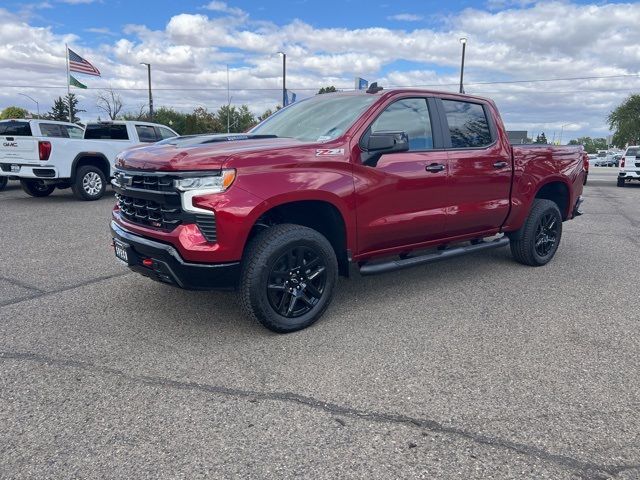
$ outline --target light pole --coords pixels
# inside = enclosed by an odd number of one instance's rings
[[[227,63],[226,67],[227,79],[227,133],[230,133],[230,99],[231,101],[230,92],[229,68],[228,64]]]
[[[148,74],[148,83],[149,105],[149,114],[150,120],[152,120],[154,115],[153,108],[152,90],[151,85],[151,64],[149,63],[142,62],[139,64],[145,65],[147,66]]]
[[[285,107],[287,103],[286,86],[286,53],[279,51],[278,54],[282,55],[282,75],[283,79],[282,96],[282,104],[283,108]]]
[[[462,56],[461,60],[460,79],[459,93],[464,93],[463,82],[464,69],[465,55],[467,39],[466,37],[461,37],[459,40],[462,45]]]
[[[37,116],[39,120],[40,118],[39,104],[38,101],[28,95],[21,93],[18,94],[31,100],[36,104],[37,110]]]
[[[563,130],[565,126],[572,125],[569,123],[561,126],[561,130],[559,140],[559,145],[562,145],[562,142]]]

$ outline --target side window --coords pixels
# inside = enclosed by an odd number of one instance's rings
[[[486,146],[492,143],[491,133],[484,109],[482,105],[474,103],[460,101],[442,100],[449,128],[451,138],[452,148],[477,148]]]
[[[175,136],[177,135],[167,128],[163,127],[158,127],[159,129],[160,135],[162,139],[167,139],[177,137]]]
[[[42,136],[46,137],[69,138],[68,133],[66,129],[63,125],[55,124],[42,123],[39,125]]]
[[[66,135],[70,138],[77,139],[82,139],[84,135],[84,131],[82,128],[73,126],[64,126],[64,128],[66,128],[68,135]]]
[[[149,143],[158,141],[155,130],[154,126],[140,125],[136,125],[135,128],[140,141],[140,142],[144,142]]]
[[[84,139],[95,139],[118,140],[129,140],[128,136],[127,129],[125,124],[108,124],[98,123],[96,124],[88,124],[84,133]]]
[[[409,98],[396,101],[387,107],[374,122],[371,127],[371,132],[390,131],[404,131],[409,136],[409,147],[410,151],[417,150],[433,149],[433,141],[431,125],[426,98]]]

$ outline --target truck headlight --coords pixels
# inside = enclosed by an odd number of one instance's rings
[[[174,182],[175,188],[182,192],[187,192],[198,191],[198,195],[202,194],[219,193],[226,191],[231,186],[235,179],[236,173],[235,169],[224,169],[219,176],[211,176],[193,177],[177,179]]]
[[[212,211],[198,207],[193,205],[193,198],[198,196],[221,193],[227,190],[234,182],[236,175],[235,169],[226,169],[221,171],[221,175],[183,178],[174,180],[174,185],[177,190],[181,192],[181,201],[183,210],[194,213],[199,213],[213,215]]]

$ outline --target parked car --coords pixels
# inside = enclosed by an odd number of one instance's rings
[[[82,138],[84,133],[84,129],[76,124],[64,122],[45,120],[23,119],[0,120],[0,137],[4,137],[3,144],[15,142],[15,137],[29,137],[36,136],[62,138]],[[11,148],[3,145],[0,151],[0,162],[7,158],[11,158],[11,151],[19,150],[20,146]],[[8,182],[8,176],[0,176],[0,191],[4,189]]]
[[[158,281],[188,289],[238,288],[243,311],[275,332],[290,332],[312,325],[330,304],[339,275],[348,276],[356,267],[363,276],[387,272],[488,249],[509,246],[516,261],[529,266],[543,266],[552,259],[560,244],[563,222],[579,216],[585,172],[582,146],[511,145],[494,102],[480,97],[431,91],[402,89],[383,92],[374,85],[366,92],[349,92],[321,95],[292,104],[264,121],[246,134],[210,136],[206,142],[173,140],[124,152],[118,156],[113,184],[117,197],[110,224],[116,256],[134,271]]]
[[[84,130],[72,124],[39,120],[15,120],[0,136],[0,178],[19,179],[24,191],[31,196],[40,197],[48,196],[57,188],[72,188],[75,197],[82,200],[97,200],[103,196],[107,185],[107,180],[111,178],[116,155],[126,148],[146,143],[151,143],[178,135],[173,130],[165,126],[151,123],[134,121],[89,122]],[[56,136],[47,134],[55,130],[59,132],[67,130],[68,136]]]
[[[617,181],[617,187],[624,187],[626,183],[632,180],[640,180],[640,146],[628,146],[620,162],[620,169]]]

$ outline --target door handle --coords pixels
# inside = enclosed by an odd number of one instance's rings
[[[494,168],[499,169],[506,167],[508,165],[506,161],[499,161],[493,164]]]
[[[445,165],[436,163],[432,163],[432,164],[426,166],[425,169],[426,171],[433,172],[439,172],[445,169]]]

